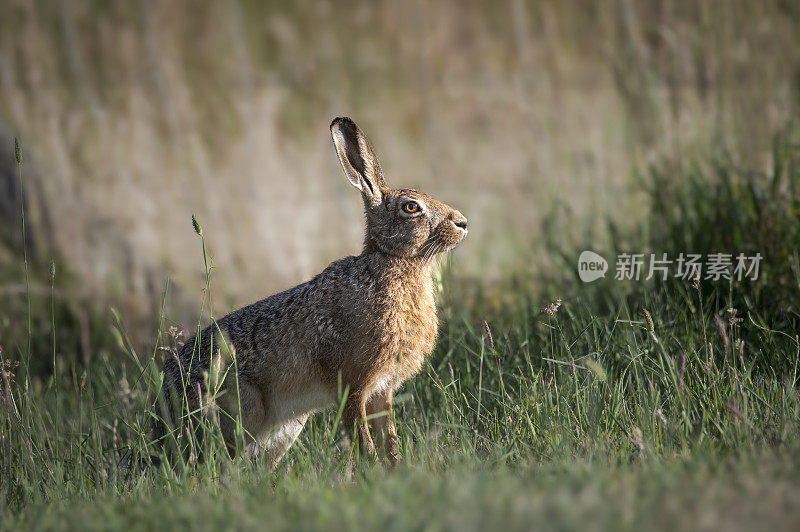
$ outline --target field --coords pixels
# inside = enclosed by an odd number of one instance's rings
[[[656,222],[644,231],[652,241],[629,235],[633,242],[671,252],[683,245],[706,252],[730,245],[746,250],[757,241],[766,261],[758,281],[667,280],[632,283],[609,278],[585,285],[569,270],[547,282],[562,298],[545,305],[523,277],[484,292],[469,283],[449,282],[445,263],[441,295],[444,326],[438,346],[423,372],[403,388],[396,413],[404,463],[394,471],[358,460],[335,408],[316,415],[276,471],[260,460],[231,460],[219,451],[203,463],[140,471],[118,465],[127,456],[147,456],[149,407],[159,379],[157,358],[176,344],[176,333],[163,330],[152,352],[138,353],[131,347],[121,321],[111,327],[125,362],[108,357],[88,367],[58,363],[50,378],[29,380],[24,363],[10,368],[18,377],[3,389],[2,483],[5,527],[48,527],[149,528],[153,526],[314,528],[371,527],[448,529],[505,526],[516,528],[755,528],[770,524],[786,530],[797,527],[800,504],[800,399],[797,388],[800,342],[798,338],[797,186],[800,175],[798,143],[790,137],[776,145],[772,176],[741,173],[726,167],[706,167],[683,179],[686,188],[666,187],[665,173],[655,170],[649,179]]]
[[[512,1],[502,9],[445,3],[426,9],[387,1],[338,9],[325,1],[283,7],[244,1],[193,9],[182,3],[11,2],[0,22],[0,109],[0,260],[0,529],[385,529],[800,530],[800,126],[797,122],[800,12],[789,2],[742,3],[725,10],[715,4],[614,2],[607,5]],[[439,264],[437,281],[441,326],[438,344],[420,374],[405,384],[394,400],[402,460],[397,468],[362,461],[336,407],[316,413],[276,470],[262,459],[231,459],[224,453],[209,407],[206,461],[146,467],[153,449],[150,423],[162,363],[195,328],[233,308],[309,278],[331,260],[360,249],[359,200],[342,177],[326,135],[331,113],[353,115],[375,142],[390,183],[416,186],[461,209],[470,218],[470,237]],[[648,276],[647,261],[638,280],[617,279],[619,256],[639,253],[666,256],[729,254],[762,257],[757,275],[684,275]],[[586,283],[579,277],[579,255],[590,249],[609,261],[605,277]],[[195,212],[203,235],[191,229]]]

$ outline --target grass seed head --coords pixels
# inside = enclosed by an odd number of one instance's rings
[[[192,215],[192,224],[195,231],[199,236],[202,236],[203,234],[202,228],[197,220],[195,215],[193,213]]]
[[[734,343],[734,347],[742,367],[744,367],[744,359],[743,355],[745,342],[741,339],[736,339]]]
[[[484,325],[488,338],[490,347],[494,352],[494,346],[493,337],[487,321],[485,319],[484,321]]]
[[[656,334],[655,333],[654,327],[654,323],[651,315],[649,311],[645,308],[643,312],[645,316],[648,328],[648,332],[652,335]]]
[[[719,315],[715,314],[715,324],[719,334],[722,337],[724,349],[726,352],[730,343],[725,324],[723,320]]]
[[[730,325],[734,326],[742,322],[743,318],[736,317],[738,313],[737,309],[731,307],[726,310],[726,312],[728,315],[728,320]]]

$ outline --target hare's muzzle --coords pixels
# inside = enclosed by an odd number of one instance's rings
[[[468,233],[467,226],[467,219],[463,214],[456,210],[454,210],[451,216],[451,222],[455,227],[457,231],[462,232],[464,237]]]
[[[444,221],[439,225],[439,239],[445,246],[446,251],[452,249],[462,242],[468,233],[467,226],[467,218],[457,210],[451,210]]]

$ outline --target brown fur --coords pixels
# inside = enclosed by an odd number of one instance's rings
[[[342,390],[348,389],[342,421],[357,432],[362,453],[372,458],[378,457],[369,427],[383,446],[391,464],[398,460],[397,440],[392,413],[392,394],[404,381],[419,372],[437,337],[438,322],[431,262],[435,254],[452,249],[466,236],[466,219],[457,211],[414,189],[389,189],[369,141],[350,118],[335,118],[330,127],[341,164],[350,182],[362,192],[367,222],[363,253],[336,261],[310,281],[230,313],[185,343],[177,356],[164,364],[164,384],[160,401],[163,418],[155,422],[155,434],[160,443],[174,426],[177,443],[184,453],[192,441],[188,427],[194,414],[201,405],[209,372],[224,354],[223,342],[232,346],[237,364],[228,366],[218,406],[234,418],[241,403],[241,416],[249,454],[268,451],[275,463],[292,444],[310,413],[334,403]],[[235,423],[224,412],[218,417],[229,449],[235,449]],[[406,212],[412,201],[420,207],[417,213]]]

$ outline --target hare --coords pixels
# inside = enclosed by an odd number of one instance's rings
[[[350,118],[335,118],[330,126],[335,150],[348,181],[360,191],[366,214],[366,232],[362,254],[335,261],[311,280],[240,309],[218,320],[182,346],[177,355],[164,363],[164,381],[160,400],[162,417],[154,423],[155,438],[162,443],[168,431],[177,427],[176,438],[185,454],[192,436],[188,425],[201,407],[208,375],[218,357],[217,345],[230,344],[236,361],[226,370],[219,401],[221,430],[231,455],[235,453],[236,417],[240,416],[248,455],[269,452],[274,466],[300,434],[309,414],[335,403],[346,389],[342,420],[357,436],[362,455],[377,461],[376,440],[392,465],[399,459],[392,407],[393,392],[421,369],[426,356],[431,353],[437,338],[438,323],[432,268],[433,257],[456,247],[467,235],[467,219],[458,211],[417,190],[389,188],[370,141]]]

